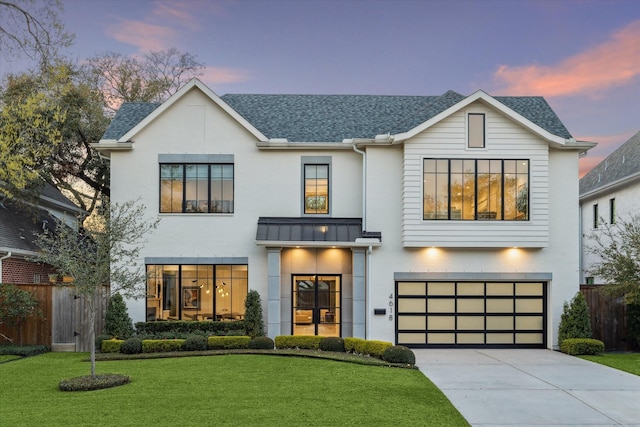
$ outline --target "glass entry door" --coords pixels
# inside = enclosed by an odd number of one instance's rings
[[[293,275],[292,308],[293,335],[340,336],[341,302],[341,277],[337,275]]]

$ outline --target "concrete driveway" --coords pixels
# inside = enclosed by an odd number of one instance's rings
[[[640,426],[640,377],[552,350],[415,349],[417,367],[440,389],[472,426]]]

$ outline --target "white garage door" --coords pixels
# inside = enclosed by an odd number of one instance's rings
[[[546,282],[445,281],[398,281],[396,285],[396,343],[412,347],[505,347],[546,348]]]

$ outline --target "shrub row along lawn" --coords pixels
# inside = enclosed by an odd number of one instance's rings
[[[0,419],[3,425],[20,426],[44,425],[49,426],[85,425],[118,426],[176,426],[234,425],[241,426],[311,426],[344,425],[397,426],[407,425],[464,426],[469,425],[440,391],[418,370],[377,367],[326,360],[292,357],[257,355],[234,355],[98,362],[97,373],[117,373],[131,376],[131,384],[119,387],[87,392],[62,392],[57,389],[60,380],[89,374],[87,354],[69,353],[49,353],[0,365]]]
[[[640,353],[603,353],[599,355],[580,356],[581,358],[611,367],[620,370],[625,371],[640,376]]]

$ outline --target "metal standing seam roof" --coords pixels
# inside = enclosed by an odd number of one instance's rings
[[[256,237],[256,241],[327,242],[355,242],[357,238],[368,237],[374,237],[381,238],[380,233],[362,233],[362,222],[361,218],[330,218],[324,217],[320,218],[300,217],[260,217],[258,221],[258,225]]]
[[[284,138],[292,142],[340,142],[345,139],[356,138],[372,138],[380,134],[398,134],[412,129],[466,98],[452,90],[440,96],[339,95],[276,95],[254,94],[227,94],[220,98],[268,138]],[[499,102],[553,134],[565,138],[571,138],[570,134],[543,97],[522,97],[494,97]],[[102,139],[117,140],[125,134],[158,107],[159,103],[124,103],[112,121]]]
[[[579,192],[581,196],[616,182],[640,173],[640,131],[639,131],[581,178],[579,182]]]

